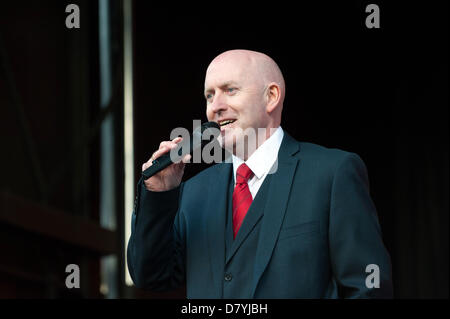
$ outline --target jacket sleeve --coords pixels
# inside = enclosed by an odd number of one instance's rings
[[[366,166],[359,156],[353,153],[348,153],[338,165],[334,175],[331,193],[329,231],[329,242],[331,262],[334,279],[338,284],[339,297],[348,298],[393,298],[391,262],[389,254],[384,246],[376,209],[369,193],[369,184]]]
[[[174,289],[184,284],[185,280],[185,245],[182,222],[182,218],[178,212],[184,183],[172,190],[163,192],[152,192],[147,190],[141,178],[138,184],[136,200],[131,223],[132,230],[127,250],[127,261],[130,274],[133,281],[138,288],[154,291],[166,291]]]

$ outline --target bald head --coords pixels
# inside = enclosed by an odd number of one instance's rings
[[[265,54],[260,52],[238,49],[240,50],[230,50],[222,53],[212,60],[207,70],[207,74],[220,67],[233,68],[242,74],[246,81],[252,82],[260,87],[265,88],[271,84],[269,83],[276,83],[280,88],[281,93],[280,102],[282,106],[285,94],[285,83],[284,78],[280,69],[274,60]]]

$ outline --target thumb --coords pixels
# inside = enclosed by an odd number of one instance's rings
[[[184,172],[185,167],[185,163],[181,162],[177,163],[176,162],[175,167],[176,171],[180,172]]]

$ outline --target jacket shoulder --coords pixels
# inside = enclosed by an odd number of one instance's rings
[[[300,146],[300,151],[298,154],[299,158],[304,162],[310,163],[313,167],[320,167],[328,170],[330,173],[335,171],[338,167],[347,163],[354,163],[352,165],[361,166],[366,167],[363,161],[359,155],[353,152],[348,151],[336,148],[330,148],[320,145],[308,142],[303,142],[298,142]]]
[[[308,156],[316,159],[329,160],[338,160],[351,154],[351,152],[336,148],[331,148],[309,142],[300,141],[299,143],[301,152],[303,156]]]

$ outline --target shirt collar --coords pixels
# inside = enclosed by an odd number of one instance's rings
[[[279,126],[273,134],[262,144],[257,148],[253,154],[249,157],[245,163],[252,171],[257,178],[258,179],[262,178],[266,174],[267,174],[277,158],[279,149],[284,135],[283,129]],[[240,158],[232,155],[233,162],[233,166],[234,180],[236,180],[236,173],[238,168],[244,161]]]

